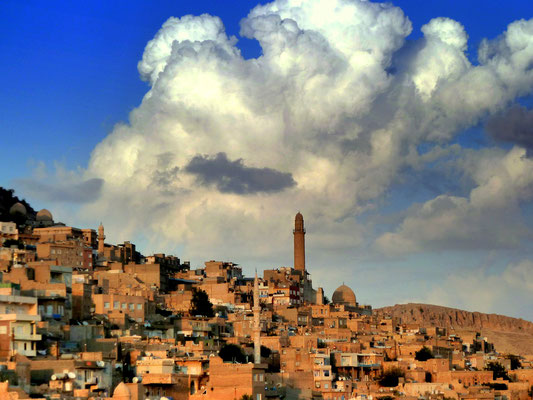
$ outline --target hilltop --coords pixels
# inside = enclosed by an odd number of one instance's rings
[[[447,327],[451,333],[471,332],[475,331],[480,332],[495,344],[497,350],[503,352],[526,354],[533,354],[533,322],[522,319],[510,317],[502,315],[468,311],[436,305],[413,303],[407,303],[375,309],[377,315],[389,315],[396,318],[401,318],[402,323],[415,323],[427,327],[432,326]]]

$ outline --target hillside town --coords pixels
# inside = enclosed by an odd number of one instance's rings
[[[0,399],[111,399],[124,400],[301,399],[356,400],[394,399],[533,399],[533,355],[504,353],[477,332],[458,336],[445,326],[409,323],[359,303],[353,290],[342,282],[330,296],[312,282],[312,266],[306,265],[304,217],[299,211],[293,221],[287,221],[287,229],[293,229],[294,264],[258,271],[254,276],[244,276],[242,267],[231,261],[208,260],[199,268],[177,256],[160,253],[143,256],[132,242],[113,244],[106,241],[104,224],[94,228],[78,228],[55,221],[51,212],[45,209],[35,212],[18,200],[5,210],[0,227]]]

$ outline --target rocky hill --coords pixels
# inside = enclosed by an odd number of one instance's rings
[[[501,352],[522,353],[533,354],[533,322],[521,319],[495,314],[489,314],[474,312],[434,305],[410,303],[386,307],[374,310],[379,315],[389,315],[393,317],[400,318],[403,323],[416,323],[422,326],[434,326],[445,327],[456,332],[476,331],[480,332],[496,345],[496,350]]]

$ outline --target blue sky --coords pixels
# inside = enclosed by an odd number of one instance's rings
[[[100,2],[88,7],[79,2],[5,1],[0,4],[0,42],[2,87],[0,128],[3,144],[0,185],[13,188],[36,208],[47,207],[66,222],[96,226],[101,218],[107,223],[110,240],[136,240],[144,251],[173,251],[199,264],[203,259],[224,258],[244,263],[247,268],[290,264],[290,246],[279,249],[286,237],[273,232],[267,241],[248,233],[244,227],[266,219],[264,235],[286,220],[290,234],[291,215],[301,208],[309,226],[325,230],[319,235],[308,235],[310,260],[316,279],[323,281],[328,293],[338,282],[328,278],[328,264],[333,264],[360,295],[360,301],[380,305],[409,300],[431,301],[471,309],[486,306],[482,311],[504,312],[497,304],[510,304],[517,289],[515,277],[530,269],[531,212],[530,184],[509,187],[517,196],[501,206],[478,202],[475,193],[488,191],[500,172],[483,175],[484,164],[511,165],[522,160],[514,140],[497,140],[498,132],[489,137],[484,127],[489,119],[520,103],[526,116],[533,103],[526,70],[522,86],[499,102],[473,109],[471,116],[443,116],[447,124],[431,126],[432,132],[394,130],[394,137],[401,137],[397,155],[367,155],[365,146],[374,146],[383,133],[367,125],[368,114],[380,120],[379,110],[404,110],[393,97],[406,83],[382,81],[385,93],[378,96],[379,86],[359,88],[353,93],[374,93],[360,101],[349,96],[338,107],[349,107],[342,117],[326,104],[305,103],[312,95],[297,92],[291,79],[275,90],[285,93],[280,97],[250,83],[254,63],[243,64],[237,57],[227,73],[220,60],[207,53],[194,64],[181,64],[188,56],[164,62],[178,71],[156,81],[140,80],[138,66],[147,45],[168,18],[206,14],[220,17],[228,37],[234,36],[245,61],[261,56],[260,40],[271,41],[255,24],[250,38],[240,37],[240,22],[259,3],[246,1],[216,1]],[[477,51],[484,38],[495,39],[514,21],[533,17],[529,1],[435,1],[394,1],[413,25],[406,41],[428,49],[400,68],[408,79],[415,76],[414,65],[451,49],[441,42],[430,48],[420,29],[435,17],[446,17],[461,23],[468,36],[468,47],[462,51],[473,69],[479,65]],[[265,101],[228,120],[231,110],[200,110],[194,92],[180,76],[198,77],[195,67],[202,62],[237,97],[202,98],[200,102],[223,106],[226,100],[238,105],[250,93],[265,93]],[[257,133],[257,137],[241,135],[231,122],[246,115],[275,130],[284,111],[273,111],[268,117],[257,111],[291,98],[296,98],[290,124],[283,126],[283,144],[267,140],[268,133]],[[340,150],[332,144],[314,147],[313,140],[330,131],[340,136],[345,128],[359,133],[356,155],[337,164],[326,165]],[[413,240],[411,227],[439,224],[438,214],[451,208],[455,211],[448,216],[467,223],[462,231],[478,224],[461,243],[461,232],[433,231]],[[508,280],[502,299],[453,295],[458,286],[450,276],[459,276],[464,282],[479,277],[476,293],[488,293],[496,279]],[[103,183],[101,192],[89,194],[86,201],[71,201],[44,194],[50,188],[79,184],[80,193],[90,179]],[[305,137],[299,101],[311,108],[310,117],[330,113],[310,127],[321,126],[313,138]],[[127,156],[118,156],[121,148],[135,148],[142,139],[147,143],[134,161],[147,175],[130,176],[127,168],[133,168]],[[220,179],[246,179],[247,193],[236,190],[245,186],[221,186],[214,183],[223,168],[229,169]],[[213,21],[196,19],[189,25],[178,21],[179,29],[195,27],[210,36]],[[315,28],[332,47],[344,51],[331,27]],[[471,238],[483,232],[505,231],[503,221],[509,221],[508,241],[499,237]],[[440,22],[431,29],[437,37],[450,28],[457,37],[462,34],[455,25]],[[267,72],[279,67],[273,58],[257,67],[262,80],[270,78]],[[321,168],[311,177],[298,167],[312,157]],[[328,87],[344,80],[354,87],[362,80],[354,75],[336,77]],[[320,50],[295,47],[289,58],[301,50],[300,63]],[[278,182],[276,187],[259,187],[257,195],[248,193],[259,184],[257,178]],[[302,32],[314,32],[313,20],[301,21],[294,17]],[[401,287],[389,289],[382,275],[396,275]],[[381,49],[383,39],[362,37],[375,49]],[[455,84],[456,74],[438,80],[438,85]],[[297,184],[292,186],[275,181],[289,174]],[[386,157],[381,168],[364,169],[381,157]],[[342,178],[333,187],[331,170],[337,168]],[[526,305],[513,313],[532,319]],[[231,53],[225,39],[215,39],[218,47]],[[231,128],[236,130],[242,148],[232,143]],[[406,155],[410,145],[420,152],[416,158]],[[383,50],[395,56],[405,47],[399,43],[397,49]],[[120,207],[139,217],[137,221],[129,220]],[[448,108],[443,96],[434,111]],[[519,298],[533,298],[526,285]],[[355,110],[345,121],[333,126],[329,121],[343,118]],[[402,23],[400,16],[390,14],[391,24]],[[49,184],[48,189],[35,190],[38,181]],[[168,183],[165,189],[155,189],[155,181]],[[417,98],[409,112],[423,107]],[[196,244],[206,237],[211,249]],[[461,56],[453,55],[451,68],[455,68]],[[129,113],[136,109],[136,121],[129,123]],[[318,192],[326,194],[322,203],[315,200]],[[145,68],[159,67],[147,58]],[[412,81],[425,86],[425,76]],[[292,142],[305,144],[292,152]],[[364,70],[377,81],[384,77]],[[364,100],[373,107],[361,112]],[[219,226],[225,225],[235,234],[229,235]],[[234,244],[248,237],[248,246]],[[133,181],[140,186],[128,193]],[[148,92],[153,98],[140,104]],[[194,172],[190,159],[197,156]],[[163,133],[149,131],[150,124]],[[298,166],[286,160],[302,160]],[[508,89],[513,84],[501,78]],[[436,141],[433,133],[443,131]],[[412,96],[408,90],[400,98]],[[379,96],[389,98],[380,104]],[[184,129],[187,139],[177,131]],[[281,203],[287,210],[280,214]]]
[[[24,2],[7,0],[0,3],[0,49],[6,61],[0,64],[3,87],[0,106],[3,111],[2,136],[8,138],[25,137],[25,141],[12,140],[5,164],[17,167],[0,170],[0,183],[9,187],[13,178],[27,176],[37,162],[44,161],[48,166],[57,161],[71,168],[85,165],[94,146],[110,132],[115,123],[127,120],[129,112],[138,105],[147,90],[147,84],[141,81],[136,67],[146,44],[169,16],[206,13],[219,16],[223,20],[228,34],[239,37],[239,44],[245,57],[257,57],[261,51],[257,42],[239,36],[239,23],[258,2],[254,1],[159,1],[155,3],[142,1],[95,2],[90,8],[80,2],[60,1],[56,2],[30,1]],[[471,56],[475,59],[476,48],[483,37],[492,38],[502,33],[510,22],[533,15],[529,1],[488,2],[484,1],[450,1],[434,2],[410,0],[393,2],[403,9],[413,23],[413,38],[420,37],[420,27],[436,16],[450,17],[463,23],[470,37],[469,43]],[[33,144],[28,149],[27,140]]]

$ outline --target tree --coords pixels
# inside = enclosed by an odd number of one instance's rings
[[[189,311],[191,315],[196,316],[201,316],[212,317],[214,316],[213,305],[209,300],[207,293],[203,290],[194,288],[192,293],[191,306]]]
[[[507,371],[505,367],[500,363],[495,361],[496,362],[489,362],[486,367],[486,370],[493,371],[493,379],[504,378],[502,379],[508,380],[510,379],[507,373]]]
[[[429,359],[435,358],[432,352],[428,347],[424,346],[424,347],[415,353],[415,359],[419,361],[426,361]]]
[[[219,350],[219,356],[226,362],[231,362],[246,363],[247,361],[246,357],[241,347],[235,344],[226,344]]]
[[[395,367],[392,368],[384,372],[379,382],[380,385],[386,387],[394,387],[398,385],[399,383],[399,379],[400,377],[404,377],[405,375],[404,371],[399,368]]]
[[[260,354],[262,358],[266,358],[270,357],[271,353],[272,353],[271,349],[265,346],[261,345],[260,348]]]
[[[241,396],[240,400],[253,400],[253,399],[252,395],[246,394],[245,394]]]
[[[8,248],[12,246],[16,246],[19,249],[24,249],[24,245],[18,240],[12,239],[6,239],[3,244],[3,248],[4,247]]]

